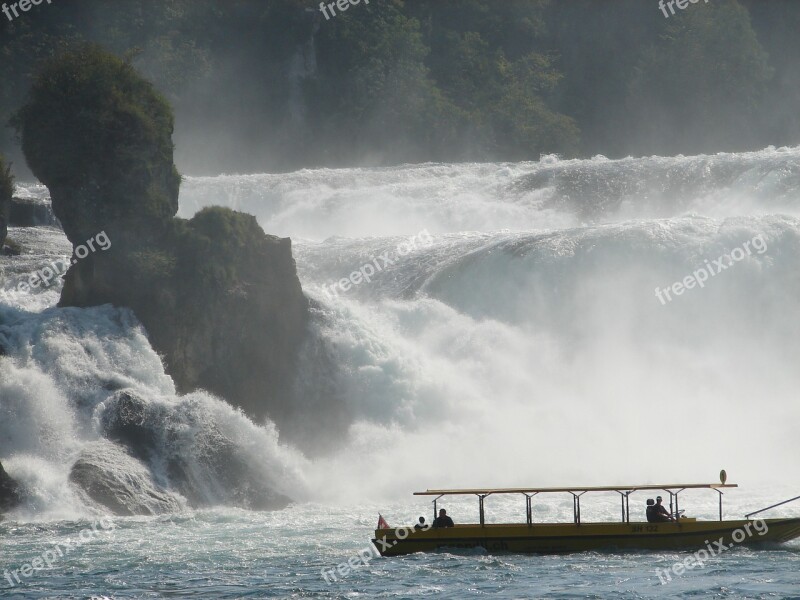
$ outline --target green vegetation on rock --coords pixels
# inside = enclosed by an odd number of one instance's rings
[[[353,6],[326,21],[316,5],[298,0],[163,0],[115,0],[112,10],[106,2],[89,0],[48,4],[32,18],[0,23],[0,122],[20,106],[37,64],[63,47],[81,48],[88,40],[125,56],[168,97],[178,116],[176,136],[181,164],[193,172],[270,171],[316,166],[349,166],[431,161],[539,159],[540,153],[613,156],[734,151],[800,142],[800,71],[799,52],[800,3],[781,0],[717,0],[693,4],[666,19],[655,2],[578,0],[384,0]],[[131,138],[133,172],[145,162],[157,163],[170,151],[161,126],[167,114],[155,97],[143,120],[127,103],[133,96],[150,97],[149,83],[124,82],[131,65],[108,57],[103,71],[117,80],[121,95],[99,98],[96,92],[109,90],[101,80],[86,90],[90,103],[110,116],[131,114],[143,141],[159,131],[148,158]],[[149,210],[165,210],[175,181],[172,172],[162,173]],[[69,177],[69,164],[53,165],[56,176]],[[15,152],[12,140],[0,138],[0,151]],[[62,99],[54,92],[41,107],[57,105]],[[64,106],[74,106],[75,98],[63,98]],[[78,138],[93,135],[80,129]],[[103,147],[84,149],[101,154]]]
[[[139,76],[131,65],[94,45],[80,45],[72,51],[60,54],[44,63],[31,89],[28,100],[14,118],[28,164],[36,177],[50,189],[54,212],[64,225],[67,236],[75,244],[81,243],[118,220],[137,221],[145,225],[174,216],[177,211],[180,177],[173,163],[173,116],[169,105],[150,83]]]

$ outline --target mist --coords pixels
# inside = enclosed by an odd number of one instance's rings
[[[793,272],[799,237],[797,149],[782,148],[744,154],[723,154],[689,157],[521,163],[311,171],[282,175],[189,178],[181,195],[181,213],[188,216],[213,199],[256,214],[264,228],[292,236],[303,289],[320,305],[315,314],[315,335],[331,354],[338,370],[319,381],[306,381],[305,391],[317,387],[340,398],[354,418],[344,441],[313,461],[313,481],[330,499],[395,498],[417,488],[531,485],[669,480],[705,480],[724,467],[740,482],[768,481],[775,473],[794,474],[797,369],[793,368],[800,351],[796,315],[800,281]],[[742,260],[711,276],[708,282],[662,304],[654,293],[757,237],[763,241]],[[367,281],[332,296],[330,286],[383,254],[394,262]],[[401,257],[397,249],[425,228],[432,240]],[[315,370],[308,364],[301,369],[307,380]]]
[[[8,55],[16,58],[2,67],[6,90],[0,102],[0,115],[5,121],[23,102],[35,64],[55,49],[86,39],[127,57],[174,104],[176,159],[180,172],[191,176],[292,171],[301,168],[399,165],[404,163],[538,160],[542,153],[585,159],[599,153],[610,158],[752,150],[800,143],[800,125],[795,107],[800,99],[800,68],[794,59],[799,13],[790,1],[724,0],[666,18],[659,9],[636,0],[613,2],[514,2],[491,5],[445,1],[359,4],[326,20],[319,10],[296,0],[209,2],[119,0],[112,11],[100,0],[62,0],[28,21],[0,21],[0,38]],[[31,178],[10,130],[0,146],[12,159],[18,177]],[[47,38],[52,45],[25,46],[31,35]]]

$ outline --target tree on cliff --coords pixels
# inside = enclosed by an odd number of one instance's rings
[[[177,211],[180,177],[173,163],[173,116],[169,105],[150,83],[140,77],[131,65],[93,45],[87,44],[57,56],[44,63],[31,89],[27,102],[12,120],[22,137],[22,148],[29,166],[39,180],[50,189],[55,214],[64,226],[65,233],[73,244],[81,244],[117,219],[146,226],[175,215]]]

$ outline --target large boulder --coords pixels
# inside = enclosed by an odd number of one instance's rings
[[[69,481],[80,489],[95,503],[120,516],[141,515],[151,515],[177,512],[182,508],[177,498],[154,483],[149,469],[139,461],[111,442],[102,441],[86,446],[70,470]]]
[[[173,114],[165,99],[127,63],[93,46],[85,46],[48,62],[34,82],[28,102],[14,118],[29,166],[37,177],[50,188],[53,210],[80,258],[66,275],[60,306],[89,306],[107,303],[131,308],[145,327],[154,348],[164,357],[166,369],[182,393],[202,388],[223,397],[259,421],[268,415],[280,425],[293,411],[291,391],[299,349],[306,334],[309,308],[297,275],[289,240],[266,235],[253,217],[222,208],[206,208],[189,221],[176,218],[180,178],[173,164]],[[102,248],[92,253],[86,250],[89,239]]]
[[[0,513],[10,510],[17,506],[21,501],[20,485],[8,475],[0,463]]]
[[[157,465],[170,489],[180,493],[193,507],[210,506],[222,504],[257,510],[270,510],[284,508],[292,501],[273,489],[273,483],[265,474],[261,465],[250,460],[250,455],[240,442],[223,433],[215,423],[207,421],[192,421],[192,416],[164,405],[150,402],[128,390],[116,392],[106,403],[100,417],[100,423],[107,438],[126,448],[129,453],[144,464]],[[188,441],[182,432],[188,429],[194,432]]]

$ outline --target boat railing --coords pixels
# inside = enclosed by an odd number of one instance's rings
[[[528,527],[533,525],[532,497],[541,493],[567,493],[573,496],[573,520],[576,525],[581,525],[581,497],[588,492],[615,492],[620,495],[621,505],[621,519],[623,523],[630,523],[630,495],[638,491],[663,491],[669,495],[669,511],[675,520],[679,520],[681,512],[678,503],[680,493],[688,489],[710,489],[719,493],[719,520],[723,521],[723,507],[722,503],[723,489],[739,487],[735,484],[727,484],[723,478],[720,484],[644,484],[628,486],[571,486],[556,488],[445,489],[433,490],[429,489],[423,492],[415,492],[414,495],[434,496],[433,503],[434,520],[437,515],[437,503],[443,496],[456,495],[477,495],[479,508],[479,524],[485,527],[485,517],[484,502],[487,497],[494,494],[523,494],[526,502],[526,520]]]
[[[745,515],[745,518],[748,519],[752,516],[772,509],[800,499],[800,496],[799,496],[783,501],[761,509],[757,511],[752,512]]]

